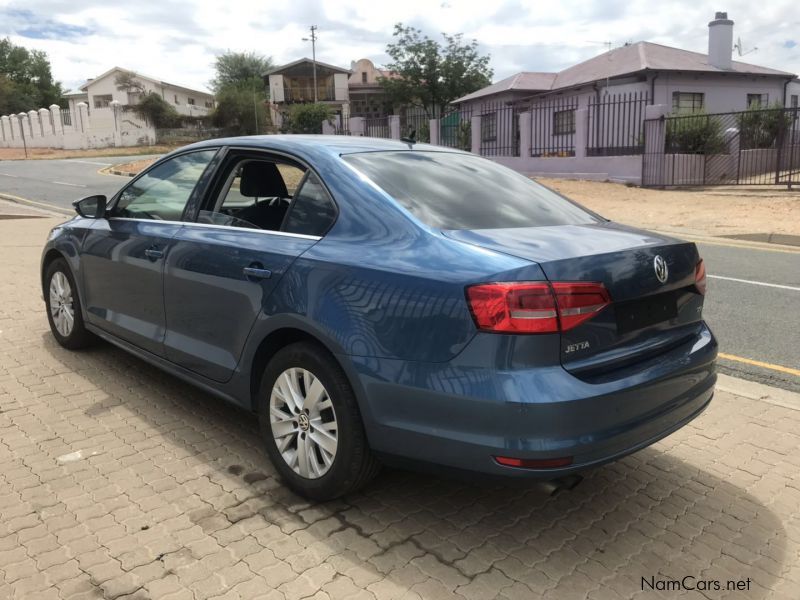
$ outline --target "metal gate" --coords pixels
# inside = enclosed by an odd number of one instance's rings
[[[679,115],[648,120],[644,122],[645,152],[643,158],[642,185],[648,186],[769,185],[800,185],[800,108],[769,108],[728,113]]]

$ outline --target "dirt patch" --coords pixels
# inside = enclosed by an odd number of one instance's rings
[[[76,150],[69,150],[42,148],[28,148],[28,159],[48,159],[81,158],[116,156],[124,156],[146,154],[163,154],[173,149],[173,147],[162,145],[155,146]],[[24,149],[20,148],[0,148],[0,160],[26,160]]]
[[[543,178],[536,178],[542,183],[577,201],[605,217],[619,222],[650,229],[681,230],[697,234],[714,236],[762,233],[800,235],[800,191],[788,191],[784,188],[761,188],[727,187],[684,190],[661,190],[630,187],[623,184]]]

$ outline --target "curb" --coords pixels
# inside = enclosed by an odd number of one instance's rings
[[[99,170],[98,169],[98,173],[104,175],[111,175],[131,178],[136,176],[139,173],[132,173],[127,171],[123,171],[110,167],[106,167]]]
[[[679,229],[660,229],[651,231],[673,237],[678,237],[690,241],[730,247],[737,247],[791,253],[800,253],[800,247],[793,245],[787,245],[774,242],[745,240],[741,239],[735,239],[723,236],[712,236]]]
[[[45,213],[48,213],[52,216],[62,217],[63,216],[72,216],[73,212],[67,209],[63,209],[49,204],[28,199],[4,193],[0,193],[0,199],[13,203],[19,204],[31,207]]]
[[[790,409],[800,411],[800,394],[792,391],[718,373],[716,389],[739,396],[768,403]]]

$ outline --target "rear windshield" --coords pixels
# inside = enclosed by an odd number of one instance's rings
[[[439,152],[394,151],[347,154],[342,158],[365,175],[425,224],[438,229],[484,229],[563,225],[593,223],[599,221],[594,216],[530,179],[489,160],[466,154]]]

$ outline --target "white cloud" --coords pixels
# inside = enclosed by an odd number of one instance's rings
[[[146,0],[114,5],[98,0],[0,0],[0,36],[8,35],[16,43],[47,51],[56,77],[70,88],[117,65],[188,86],[205,88],[213,75],[213,57],[224,50],[253,51],[273,58],[278,65],[311,54],[310,43],[302,41],[312,23],[319,26],[318,59],[347,67],[351,60],[369,56],[379,64],[386,63],[385,46],[397,21],[420,27],[431,36],[460,32],[479,41],[482,51],[491,53],[496,80],[521,70],[555,70],[605,51],[602,41],[620,45],[627,41],[647,40],[697,51],[706,50],[707,24],[720,4],[706,0],[660,3],[643,0],[567,0],[555,3],[536,0],[405,0],[391,4],[372,0],[233,0],[226,2],[178,0]],[[759,47],[741,60],[800,73],[800,14],[793,0],[776,0],[756,5],[747,0],[727,0],[725,8],[736,22],[735,35],[742,38],[745,48]]]

